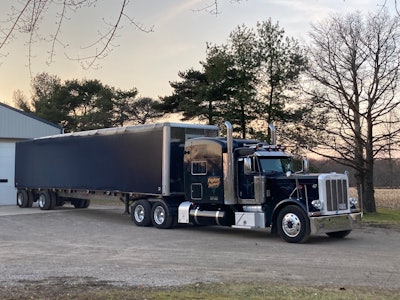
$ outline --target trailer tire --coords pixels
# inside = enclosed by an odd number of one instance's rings
[[[56,204],[56,197],[54,193],[47,191],[41,191],[40,193],[39,191],[38,201],[38,205],[41,210],[53,210]]]
[[[168,229],[172,227],[174,223],[174,216],[170,214],[168,206],[163,202],[162,201],[158,201],[156,202],[155,202],[152,208],[152,212],[151,213],[153,226],[160,229]]]
[[[147,227],[151,225],[152,223],[152,208],[150,202],[149,202],[145,200],[139,200],[134,202],[134,203],[131,207],[131,218],[135,225],[142,227]]]
[[[347,236],[351,233],[351,230],[346,230],[342,231],[332,232],[326,233],[329,237],[334,238],[343,238]]]
[[[33,202],[32,195],[33,194],[29,193],[25,190],[18,190],[17,193],[17,204],[20,208],[24,208],[31,207]]]
[[[79,209],[84,208],[88,208],[90,204],[90,200],[80,199],[73,199],[72,198],[71,203],[75,208]]]
[[[290,243],[303,243],[307,241],[310,235],[310,226],[309,221],[303,209],[295,205],[290,205],[285,207],[279,212],[277,220],[277,229],[279,234],[281,238]]]

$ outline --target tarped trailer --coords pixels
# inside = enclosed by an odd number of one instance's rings
[[[203,136],[214,137],[218,135],[218,127],[205,125],[196,125],[165,122],[157,124],[95,130],[54,136],[18,142],[16,148],[15,185],[17,189],[33,191],[44,190],[58,190],[71,193],[77,191],[88,194],[95,192],[123,195],[133,194],[170,196],[184,194],[183,171],[183,160],[184,144],[187,139]]]

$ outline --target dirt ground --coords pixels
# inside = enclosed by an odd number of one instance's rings
[[[324,235],[313,236],[307,244],[289,244],[276,237],[272,237],[269,230],[256,230],[250,231],[216,226],[206,227],[183,226],[168,230],[136,227],[130,220],[130,216],[123,214],[123,207],[94,205],[86,209],[75,209],[68,206],[51,211],[41,211],[37,208],[23,209],[12,206],[0,206],[0,299],[28,298],[36,295],[49,299],[60,293],[65,295],[89,289],[106,289],[110,287],[170,287],[199,282],[223,282],[230,281],[251,282],[255,281],[302,285],[348,287],[368,286],[386,289],[400,289],[400,234],[398,230],[367,227],[355,230],[347,238],[340,240],[328,238]]]

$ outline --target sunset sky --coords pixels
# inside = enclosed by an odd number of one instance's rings
[[[31,94],[31,76],[43,72],[59,76],[61,80],[78,79],[98,79],[104,84],[125,90],[137,87],[140,96],[154,98],[169,95],[172,91],[168,82],[178,80],[177,72],[192,68],[201,69],[199,62],[205,59],[206,42],[219,45],[226,43],[229,34],[239,25],[244,24],[248,27],[255,27],[257,22],[271,18],[274,23],[278,22],[285,31],[287,36],[306,42],[311,23],[321,20],[334,13],[342,14],[359,10],[366,13],[378,10],[384,0],[246,0],[238,2],[227,0],[218,1],[218,16],[201,9],[215,1],[207,0],[131,0],[126,12],[130,17],[147,28],[153,27],[153,32],[147,33],[137,30],[124,18],[113,49],[95,68],[84,70],[78,62],[67,58],[67,56],[74,58],[94,54],[95,48],[85,49],[98,38],[98,31],[105,32],[104,22],[113,23],[117,19],[121,1],[100,1],[97,6],[68,14],[69,18],[64,24],[59,37],[65,45],[57,44],[55,50],[56,55],[52,64],[47,64],[52,43],[43,41],[32,45],[32,57],[30,63],[28,57],[28,36],[16,34],[14,39],[0,49],[0,102],[13,105],[13,92],[20,89],[29,99]],[[60,7],[52,7],[46,14],[38,30],[42,37],[49,38],[55,31],[56,14]],[[9,26],[6,21],[12,6],[26,1],[1,0],[0,5],[0,35],[1,39]],[[391,3],[395,0],[386,0]]]

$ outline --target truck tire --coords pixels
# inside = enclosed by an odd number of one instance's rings
[[[351,233],[351,230],[346,230],[342,231],[332,232],[326,233],[329,237],[336,238],[343,238],[347,236]]]
[[[302,243],[307,241],[310,235],[310,224],[305,212],[299,207],[295,205],[290,205],[285,207],[279,212],[277,220],[277,229],[279,234],[281,238],[290,243]]]
[[[72,198],[71,203],[75,208],[79,209],[84,208],[88,208],[90,204],[90,200],[80,199],[73,199]]]
[[[26,190],[18,190],[17,193],[17,205],[21,208],[23,208],[32,207],[33,199],[32,194],[27,192]]]
[[[164,202],[160,201],[156,201],[158,202],[155,202],[152,208],[152,212],[151,213],[153,226],[160,229],[167,229],[171,228],[174,222],[174,216],[170,215],[169,210],[167,206]]]
[[[132,220],[137,226],[146,227],[150,226],[152,223],[152,208],[150,202],[149,202],[145,200],[139,200],[134,202],[134,203],[131,207],[131,218]]]
[[[38,205],[41,210],[53,210],[56,204],[56,198],[54,193],[47,191],[41,191],[40,193],[39,191],[38,201]]]

